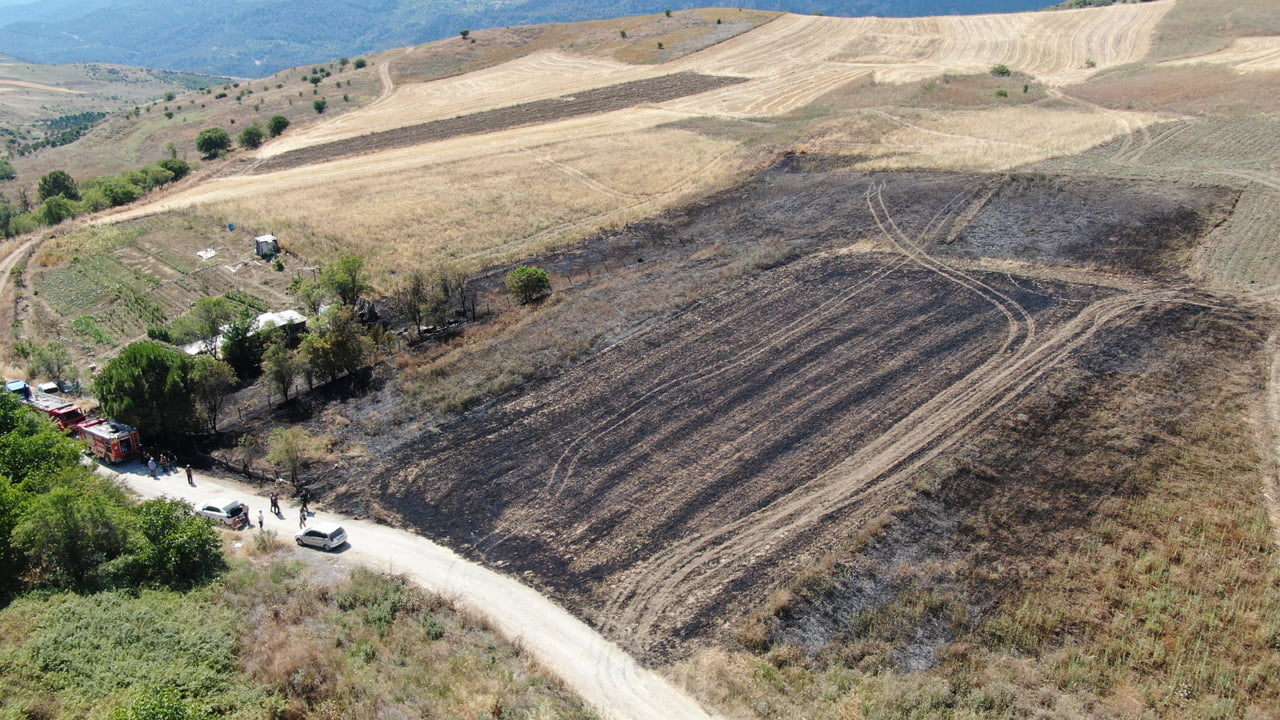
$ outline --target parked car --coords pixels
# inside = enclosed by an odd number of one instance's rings
[[[299,546],[308,546],[320,548],[328,551],[341,546],[347,541],[347,533],[342,527],[335,524],[320,524],[307,528],[296,535],[295,540]]]
[[[236,529],[246,526],[249,523],[247,509],[244,504],[238,501],[224,500],[216,500],[211,502],[195,505],[195,513]]]

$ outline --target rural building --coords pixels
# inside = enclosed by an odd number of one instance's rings
[[[260,257],[270,259],[279,253],[279,242],[276,236],[268,234],[254,237],[255,253]]]
[[[275,327],[283,327],[292,338],[305,330],[306,318],[295,310],[285,310],[284,311],[263,313],[257,316],[249,332],[251,336],[262,330]],[[222,344],[222,334],[213,339],[211,346],[202,340],[183,346],[182,350],[189,355],[195,356],[207,351],[209,347],[220,348]],[[223,326],[223,333],[227,328]]]

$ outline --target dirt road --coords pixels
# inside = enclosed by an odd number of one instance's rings
[[[380,571],[399,573],[485,617],[502,634],[522,647],[581,696],[601,717],[633,720],[708,719],[713,717],[658,676],[639,666],[630,656],[556,604],[517,581],[460,558],[450,550],[412,534],[372,523],[334,515],[320,510],[316,519],[338,521],[348,530],[351,540],[346,548],[327,557],[333,563],[359,563]],[[169,495],[193,502],[222,497],[238,498],[249,504],[255,523],[258,509],[266,510],[269,503],[260,490],[228,479],[197,474],[194,487],[188,486],[178,473],[153,480],[138,462],[103,471],[118,474],[119,479],[145,499]],[[267,514],[265,525],[287,539],[297,530],[297,505],[282,502],[283,520]]]

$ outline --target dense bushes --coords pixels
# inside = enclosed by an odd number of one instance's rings
[[[0,601],[7,601],[13,594],[32,588],[90,591],[108,588],[159,587],[186,588],[204,581],[225,569],[218,538],[208,522],[193,515],[185,504],[171,500],[153,500],[134,507],[120,488],[79,465],[80,445],[59,432],[45,417],[22,405],[14,394],[0,394]]]

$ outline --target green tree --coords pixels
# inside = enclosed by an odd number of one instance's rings
[[[25,508],[11,536],[15,548],[23,553],[30,585],[86,590],[98,588],[100,566],[123,555],[128,546],[127,517],[125,510],[104,493],[88,491],[82,487],[57,487],[32,498]]]
[[[210,431],[216,433],[218,416],[227,396],[234,388],[238,380],[236,373],[229,363],[206,356],[200,356],[192,360],[189,379],[196,407],[199,411],[198,415],[207,421]]]
[[[271,343],[267,348],[263,357],[263,367],[266,377],[272,386],[280,392],[284,401],[287,401],[299,370],[299,359],[287,346],[282,335],[277,341]]]
[[[323,284],[309,278],[297,277],[289,285],[288,292],[296,297],[302,307],[307,310],[313,316],[318,313],[318,309],[324,302],[327,290]]]
[[[526,266],[520,266],[507,273],[504,279],[507,288],[516,298],[520,304],[526,304],[549,293],[551,289],[548,273],[544,269]]]
[[[137,523],[132,550],[139,573],[137,580],[140,584],[152,584],[178,589],[185,589],[209,580],[221,573],[226,567],[219,537],[209,522],[193,513],[189,504],[182,500],[161,498],[143,502],[132,510]]]
[[[69,351],[65,345],[59,342],[50,342],[52,343],[35,345],[32,349],[29,358],[29,369],[33,375],[47,377],[55,380],[64,378],[72,367],[72,359]]]
[[[172,173],[174,181],[179,180],[188,175],[191,170],[191,165],[184,160],[174,157],[159,160],[156,164]]]
[[[355,69],[361,69],[366,67],[366,60],[363,58],[357,58],[353,63]]]
[[[313,107],[316,113],[321,114],[325,112],[327,105],[327,100],[323,98],[320,98],[313,101]]]
[[[282,134],[290,125],[290,121],[285,116],[279,115],[271,117],[267,124],[267,129],[271,137],[276,137]]]
[[[218,127],[202,129],[196,137],[196,149],[207,159],[212,159],[217,157],[223,152],[231,148],[231,139],[226,130]]]
[[[76,208],[72,201],[61,195],[56,195],[44,201],[38,213],[40,222],[51,227],[75,216]]]
[[[17,176],[16,171],[12,164],[6,158],[0,158],[0,181],[6,181],[14,179]]]
[[[256,149],[265,141],[266,134],[262,127],[255,123],[243,129],[239,134],[238,141],[241,147],[248,149]]]
[[[116,207],[132,203],[142,195],[142,189],[121,177],[114,176],[112,177],[104,178],[97,183],[95,189],[101,193],[110,206]]]
[[[1010,76],[1012,72],[1008,66],[1004,64],[997,64],[990,69],[990,73],[995,76],[1002,77]]]
[[[233,303],[226,298],[221,296],[204,297],[197,301],[191,312],[200,341],[204,346],[206,352],[216,354],[219,349],[218,338],[223,328],[236,318],[237,310]]]
[[[21,587],[20,578],[24,567],[25,557],[12,543],[12,533],[22,514],[28,495],[13,487],[6,478],[0,478],[0,607],[4,606]]]
[[[257,373],[262,359],[263,347],[261,336],[252,332],[255,321],[253,317],[246,315],[229,323],[222,335],[221,358],[233,368],[238,378],[242,381],[248,380]]]
[[[69,200],[80,200],[81,196],[76,182],[69,174],[61,170],[55,170],[47,174],[40,179],[38,186],[38,198],[42,202],[57,196],[61,196]]]
[[[353,308],[344,305],[328,307],[316,320],[311,330],[303,339],[300,349],[304,369],[309,377],[318,378],[323,382],[328,382],[355,371],[362,366],[371,349],[369,339],[365,336],[364,329],[357,319]]]
[[[188,375],[190,358],[171,348],[154,342],[140,341],[131,344],[105,365],[94,380],[93,387],[105,415],[134,426],[147,438],[171,437],[192,427],[194,406]]]
[[[340,258],[323,269],[320,275],[320,283],[344,305],[353,306],[362,294],[372,289],[365,271],[363,258],[353,255],[347,255]]]
[[[471,31],[468,29],[460,30],[460,35],[463,40],[467,40],[469,36]]]
[[[421,334],[423,326],[434,309],[438,308],[445,303],[445,299],[430,280],[426,272],[419,270],[414,270],[404,277],[392,290],[387,299],[394,314],[414,328],[415,334]]]

